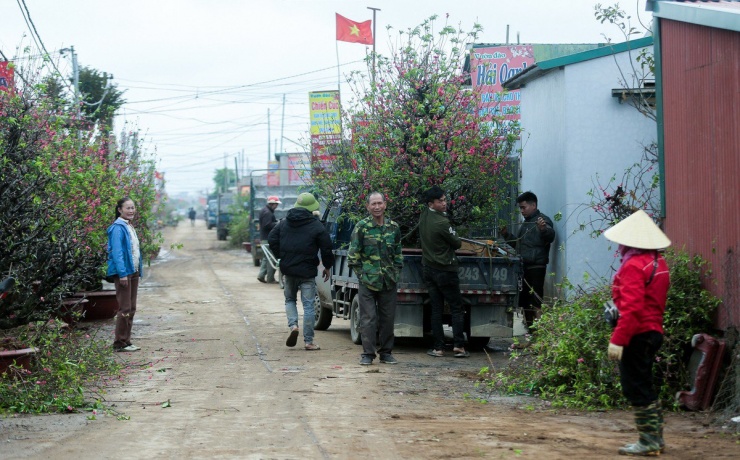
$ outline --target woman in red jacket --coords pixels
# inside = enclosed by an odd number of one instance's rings
[[[653,384],[653,364],[663,340],[663,317],[670,280],[668,266],[658,250],[667,247],[672,243],[644,211],[639,210],[605,232],[603,236],[619,245],[622,263],[614,278],[612,286],[612,298],[619,312],[619,320],[612,334],[608,349],[608,358],[620,361],[620,377],[623,393],[633,406],[639,437],[638,442],[620,448],[619,453],[625,455],[658,455],[664,448],[663,433],[663,419],[659,400]]]

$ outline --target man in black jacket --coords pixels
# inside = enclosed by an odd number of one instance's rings
[[[275,209],[282,203],[278,196],[268,196],[267,203],[261,211],[259,216],[260,226],[260,236],[262,244],[267,242],[270,231],[277,225],[277,220],[274,214]],[[257,280],[263,283],[276,283],[275,276],[276,271],[269,262],[267,258],[263,256],[261,260],[261,265]]]
[[[525,325],[529,331],[534,321],[539,315],[541,308],[547,265],[549,261],[550,244],[554,241],[555,233],[552,220],[537,209],[538,204],[536,195],[529,190],[517,197],[517,204],[524,219],[515,238],[507,230],[505,226],[500,232],[510,245],[516,248],[522,260],[524,270],[522,288],[519,299],[519,307],[523,309],[525,317]]]
[[[320,350],[319,346],[314,343],[314,323],[315,319],[314,304],[316,293],[315,278],[318,274],[319,252],[323,266],[323,279],[328,280],[334,261],[330,236],[319,220],[312,214],[319,209],[319,203],[311,193],[301,193],[294,206],[288,213],[286,218],[278,223],[268,236],[268,242],[272,251],[280,260],[280,271],[285,275],[284,298],[290,333],[285,345],[292,347],[296,345],[299,333],[297,303],[297,293],[299,289],[304,312],[303,321],[303,334],[306,350]]]
[[[465,313],[460,288],[458,270],[458,261],[454,251],[461,247],[462,242],[451,225],[447,216],[447,203],[445,192],[437,185],[425,191],[424,197],[428,207],[421,212],[419,230],[422,249],[423,281],[428,290],[431,307],[431,326],[434,339],[433,349],[428,350],[427,354],[436,357],[444,356],[443,314],[445,301],[450,305],[453,336],[453,356],[463,359],[471,354],[464,348],[465,339],[464,328]]]

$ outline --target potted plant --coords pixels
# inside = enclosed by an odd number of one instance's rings
[[[0,341],[0,375],[8,371],[11,365],[21,368],[28,369],[30,366],[32,356],[39,350],[34,347],[29,347],[12,337],[3,337]]]

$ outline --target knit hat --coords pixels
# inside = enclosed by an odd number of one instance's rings
[[[642,249],[662,249],[671,245],[671,242],[663,232],[643,210],[639,210],[618,223],[604,232],[604,236],[608,239],[616,243],[626,246]]]
[[[311,193],[301,193],[298,197],[294,206],[294,207],[307,209],[307,210],[312,212],[319,209],[319,203]]]

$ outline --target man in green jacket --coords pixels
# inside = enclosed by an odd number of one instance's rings
[[[434,341],[434,347],[427,352],[430,356],[439,357],[444,355],[444,342],[443,319],[444,300],[448,302],[451,310],[453,337],[453,352],[455,357],[468,357],[469,353],[464,347],[464,314],[458,274],[458,262],[454,251],[463,245],[450,223],[446,213],[447,203],[444,191],[438,186],[433,186],[424,193],[428,207],[422,211],[419,228],[422,250],[423,278],[429,293],[431,305],[431,324]]]
[[[385,218],[386,203],[383,195],[378,192],[373,192],[369,195],[366,207],[370,215],[356,224],[352,234],[348,254],[348,264],[359,280],[359,324],[363,348],[360,365],[371,365],[376,355],[376,344],[381,363],[396,364],[397,360],[392,354],[394,343],[394,328],[397,293],[396,287],[403,264],[401,245],[400,227],[393,221]]]

